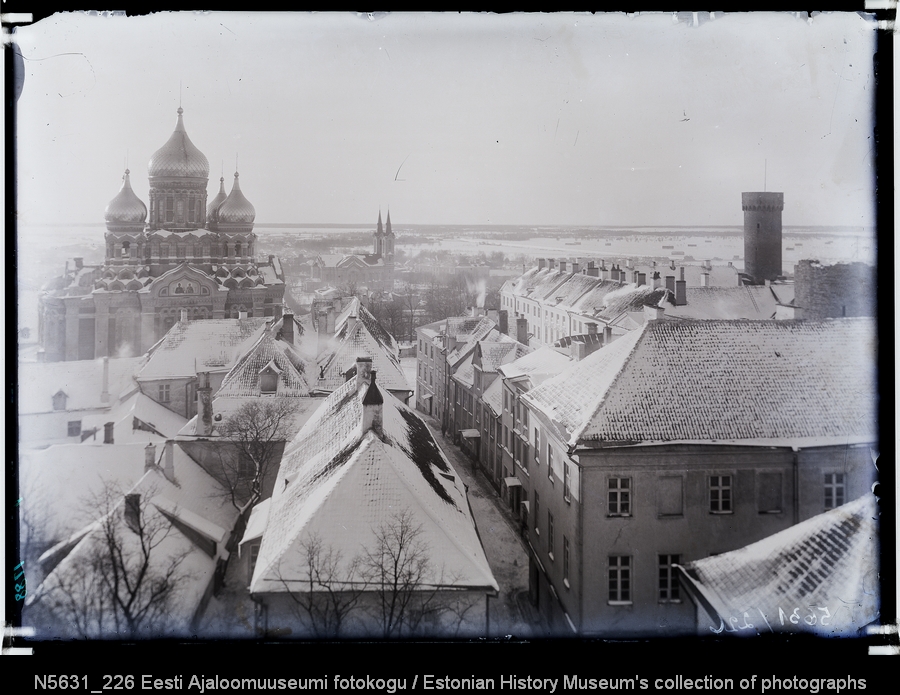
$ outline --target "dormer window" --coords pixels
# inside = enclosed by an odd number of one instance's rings
[[[60,390],[52,396],[53,411],[60,411],[66,409],[66,404],[68,396],[64,391]]]
[[[261,395],[272,394],[277,393],[279,377],[282,370],[278,368],[274,361],[270,361],[259,373],[259,383]]]

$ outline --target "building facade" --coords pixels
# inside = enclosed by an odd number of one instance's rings
[[[257,259],[257,237],[253,230],[255,209],[241,191],[237,171],[230,193],[226,195],[223,177],[216,197],[207,204],[208,160],[187,136],[180,107],[175,129],[167,143],[153,154],[149,164],[149,209],[133,191],[127,168],[121,189],[106,208],[105,260],[102,266],[87,266],[77,257],[60,278],[50,282],[40,300],[39,332],[44,362],[142,354],[164,336],[186,310],[190,319],[266,316],[281,317],[284,292],[284,276],[277,258]]]
[[[350,254],[319,254],[313,262],[311,268],[310,289],[329,286],[347,290],[353,295],[363,287],[369,290],[392,291],[394,286],[395,266],[394,268],[395,238],[388,210],[386,221],[383,225],[380,210],[376,230],[373,234],[373,253],[364,255]]]

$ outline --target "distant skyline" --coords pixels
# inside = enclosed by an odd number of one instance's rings
[[[785,192],[784,225],[874,225],[872,128],[874,24],[853,13],[817,15],[810,21],[789,13],[717,15],[695,27],[668,14],[628,16],[618,14],[392,15],[185,12],[128,18],[62,14],[16,30],[27,73],[18,107],[19,213],[20,225],[102,223],[104,207],[119,189],[126,160],[136,194],[147,203],[147,162],[173,131],[180,99],[188,136],[210,161],[209,197],[215,196],[221,174],[229,191],[238,159],[242,189],[263,223],[374,223],[379,209],[397,224],[644,226],[742,224],[741,192],[767,189]]]

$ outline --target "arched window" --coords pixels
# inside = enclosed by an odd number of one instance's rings
[[[128,258],[130,255],[130,241],[122,241],[121,256],[123,258]]]
[[[174,217],[175,203],[174,196],[166,196],[166,213],[165,222],[174,222]]]
[[[176,222],[184,222],[184,200],[180,198],[176,202]]]

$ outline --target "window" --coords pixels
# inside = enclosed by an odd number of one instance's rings
[[[710,476],[709,480],[710,500],[710,513],[732,513],[732,500],[731,475],[725,475],[723,476]]]
[[[174,221],[174,197],[170,196],[166,196],[166,222],[170,222]]]
[[[757,483],[757,495],[758,509],[759,513],[780,513],[782,510],[782,472],[762,472],[758,474]]]
[[[160,384],[158,387],[158,392],[159,402],[164,403],[170,402],[170,384]]]
[[[630,478],[610,478],[608,482],[608,516],[630,516],[631,512],[631,482]]]
[[[608,578],[609,586],[609,595],[608,602],[611,604],[631,604],[630,585],[630,571],[631,567],[630,560],[630,556],[609,556],[609,574]]]
[[[569,587],[569,553],[570,555],[568,538],[564,535],[563,540],[563,581],[567,588]]]
[[[265,371],[260,374],[260,392],[263,394],[273,394],[277,392],[278,378],[278,374],[274,371],[270,369]]]
[[[570,502],[571,495],[570,492],[570,465],[568,461],[564,461],[563,464],[564,479],[563,492],[564,499],[566,502]]]
[[[538,525],[539,525],[539,512],[540,506],[539,497],[539,493],[535,492],[534,504],[535,508],[535,512],[534,516],[535,520],[535,532],[539,535],[540,533]]]
[[[552,512],[548,510],[548,536],[547,540],[548,546],[548,554],[551,560],[555,559],[553,555],[554,549],[554,520]]]
[[[251,582],[255,567],[258,558],[260,547],[260,543],[255,543],[250,546],[249,565],[249,573],[248,582]]]
[[[829,510],[844,504],[845,498],[845,479],[843,473],[829,473],[825,475],[825,510]]]
[[[547,460],[548,478],[552,484],[553,482],[553,469],[552,465],[553,461],[552,450],[548,441],[547,454]]]
[[[659,586],[659,602],[668,603],[676,603],[680,602],[679,586],[676,569],[672,566],[678,564],[680,556],[676,554],[662,554],[658,556],[659,560],[658,564]]]
[[[534,434],[534,459],[536,464],[540,463],[539,459],[540,447],[540,439],[539,430],[535,427]]]
[[[658,516],[663,517],[679,517],[683,515],[683,478],[680,476],[660,476],[657,483],[658,499]]]
[[[80,420],[78,421],[69,421],[67,424],[67,436],[72,437],[76,436],[80,436],[81,432],[81,428],[82,424]]]

